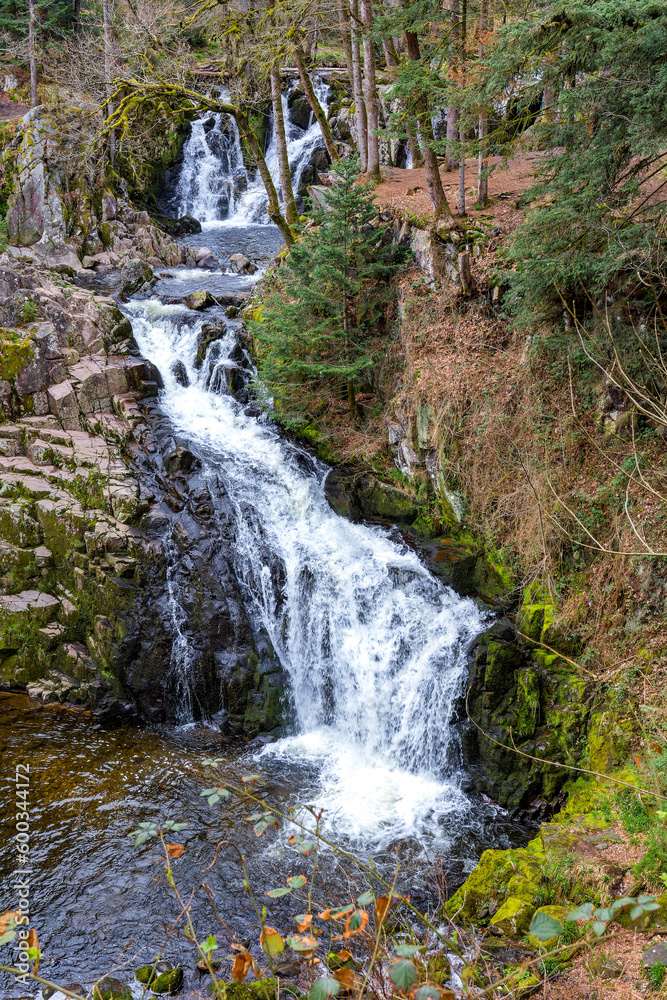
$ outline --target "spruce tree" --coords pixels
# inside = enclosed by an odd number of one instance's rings
[[[323,203],[313,214],[314,227],[305,230],[280,269],[277,292],[268,300],[260,321],[251,324],[259,347],[259,374],[272,394],[278,417],[288,426],[303,422],[303,395],[316,393],[319,385],[332,389],[345,384],[351,418],[356,416],[355,383],[374,360],[370,341],[391,295],[390,280],[405,254],[385,239],[386,230],[374,224],[377,217],[371,183],[361,183],[357,159],[340,162],[331,173],[332,185],[323,195]]]

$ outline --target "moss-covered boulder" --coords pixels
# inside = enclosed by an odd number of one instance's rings
[[[610,712],[596,712],[591,715],[588,737],[588,747],[591,769],[599,773],[606,774],[610,773],[613,768],[623,763],[629,752],[632,732],[630,721],[622,721],[615,715]]]
[[[525,912],[534,905],[543,874],[544,851],[540,838],[535,838],[525,849],[499,850],[488,850],[483,853],[477,866],[465,882],[445,905],[445,912],[449,917],[464,921],[484,920],[489,912],[491,903],[497,908],[492,921],[496,920],[506,901],[513,900],[525,905]],[[523,927],[523,917],[518,915],[521,909],[512,904],[503,916],[510,919],[514,916],[515,926],[518,921]],[[527,918],[529,924],[533,912]]]
[[[536,909],[533,904],[515,896],[509,896],[491,919],[489,925],[490,929],[507,937],[515,937],[524,934],[527,930]]]
[[[183,980],[183,969],[179,967],[175,967],[159,974],[153,981],[151,985],[152,991],[158,995],[170,995],[176,993],[181,988]]]

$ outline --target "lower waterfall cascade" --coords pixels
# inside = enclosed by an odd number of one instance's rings
[[[434,830],[441,815],[467,808],[467,799],[458,786],[459,751],[451,720],[466,672],[466,645],[483,628],[484,616],[472,600],[463,599],[431,576],[414,553],[383,528],[350,523],[332,511],[323,490],[328,468],[282,438],[268,419],[247,414],[216,373],[226,368],[239,345],[233,329],[212,345],[201,369],[195,364],[202,322],[180,305],[165,305],[156,298],[132,302],[126,307],[140,351],[158,367],[164,380],[160,406],[177,434],[191,443],[214,490],[220,481],[232,503],[235,521],[235,569],[253,617],[267,632],[290,680],[297,733],[264,748],[265,756],[289,756],[317,768],[321,788],[318,800],[328,808],[346,834],[361,837],[372,832],[382,841]],[[182,672],[181,687],[187,686],[187,654],[179,631],[174,648]],[[185,368],[189,384],[184,387],[173,371]]]

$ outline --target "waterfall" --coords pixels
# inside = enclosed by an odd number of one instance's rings
[[[213,498],[222,484],[235,512],[235,570],[251,614],[268,633],[291,683],[297,734],[265,748],[274,758],[300,762],[318,775],[315,801],[327,807],[348,835],[388,839],[436,830],[442,817],[470,807],[456,780],[460,750],[450,721],[464,682],[467,644],[483,628],[483,615],[471,600],[461,598],[428,573],[415,553],[382,528],[351,523],[332,512],[323,490],[328,468],[288,442],[270,421],[247,414],[210,367],[227,364],[237,341],[231,332],[209,350],[209,360],[198,370],[195,359],[202,320],[188,321],[187,310],[152,299],[132,302],[126,307],[140,351],[158,366],[164,380],[160,404],[176,432],[186,436],[198,453]],[[172,372],[176,360],[185,366],[191,384],[183,388]]]
[[[174,204],[177,215],[190,214],[204,224],[225,221],[231,225],[269,224],[266,193],[258,171],[249,172],[244,163],[239,131],[234,118],[218,113],[205,113],[192,122],[191,133],[183,148],[183,163],[176,186]],[[308,127],[304,129],[289,121],[288,97],[283,93],[282,100],[289,162],[294,192],[298,191],[303,173],[316,150],[324,147],[321,131],[311,111]],[[264,155],[276,188],[280,193],[280,182],[275,135],[271,118],[269,140]],[[319,102],[326,107],[330,87],[320,76],[314,76],[313,86]]]

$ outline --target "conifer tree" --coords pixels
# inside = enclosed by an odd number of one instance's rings
[[[356,416],[355,381],[374,362],[369,340],[391,294],[390,278],[399,266],[403,252],[383,241],[383,230],[371,224],[377,215],[372,192],[373,183],[360,183],[358,159],[339,162],[332,172],[333,183],[324,196],[325,205],[314,213],[315,227],[305,231],[301,240],[294,245],[281,270],[281,289],[268,302],[260,321],[252,324],[260,354],[260,376],[272,393],[278,415],[284,424],[294,423],[289,409],[297,410],[296,399],[324,384],[332,390],[345,384],[351,417]]]

